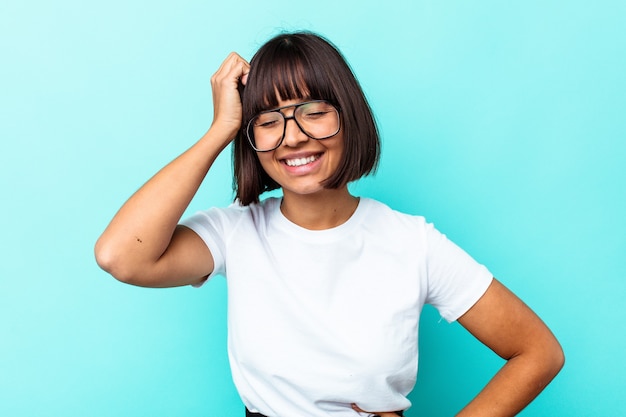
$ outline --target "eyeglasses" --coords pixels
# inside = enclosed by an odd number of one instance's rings
[[[287,121],[293,119],[303,133],[313,139],[320,140],[329,138],[337,134],[340,129],[340,120],[339,111],[335,106],[324,100],[314,100],[294,105],[290,105],[259,113],[248,122],[245,132],[249,142],[253,149],[258,152],[266,152],[278,148],[284,140]],[[292,116],[286,116],[280,111],[287,108],[294,108]]]

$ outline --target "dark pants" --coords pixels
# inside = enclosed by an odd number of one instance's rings
[[[246,407],[246,417],[267,417],[263,415],[264,414],[250,412]],[[403,411],[396,411],[395,413],[399,416],[403,417]]]

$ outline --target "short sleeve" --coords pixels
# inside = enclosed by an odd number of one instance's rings
[[[443,318],[450,322],[455,321],[472,307],[486,291],[494,278],[486,267],[475,260],[467,253],[429,223],[426,227],[427,263],[428,294],[426,299],[426,303],[433,305],[439,312]]]
[[[232,227],[232,220],[225,209],[217,208],[212,208],[205,211],[201,211],[196,213],[190,217],[183,220],[180,224],[194,231],[205,243],[212,255],[214,263],[214,269],[207,279],[209,279],[216,275],[225,275],[225,270],[226,242],[229,231]]]

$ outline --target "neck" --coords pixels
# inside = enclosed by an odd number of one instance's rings
[[[288,192],[284,192],[281,208],[283,215],[292,222],[307,229],[314,230],[322,230],[332,228],[340,225],[344,223],[352,216],[358,205],[359,199],[351,195],[346,187],[332,190],[326,190],[314,194],[306,195],[293,194]]]

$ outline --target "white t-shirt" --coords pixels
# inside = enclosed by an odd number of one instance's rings
[[[222,274],[227,278],[228,300],[228,351],[234,382],[244,403],[250,410],[270,416],[353,417],[357,415],[350,407],[353,402],[365,410],[402,410],[411,406],[406,396],[415,385],[418,359],[418,323],[423,304],[432,304],[446,320],[453,321],[463,314],[484,294],[492,279],[490,272],[419,216],[405,215],[371,199],[361,198],[358,208],[347,222],[332,229],[317,231],[305,229],[289,221],[280,211],[280,199],[270,198],[262,202],[245,207],[234,204],[227,208],[215,208],[196,214],[182,223],[196,232],[206,243],[214,258],[215,269],[211,276]]]

